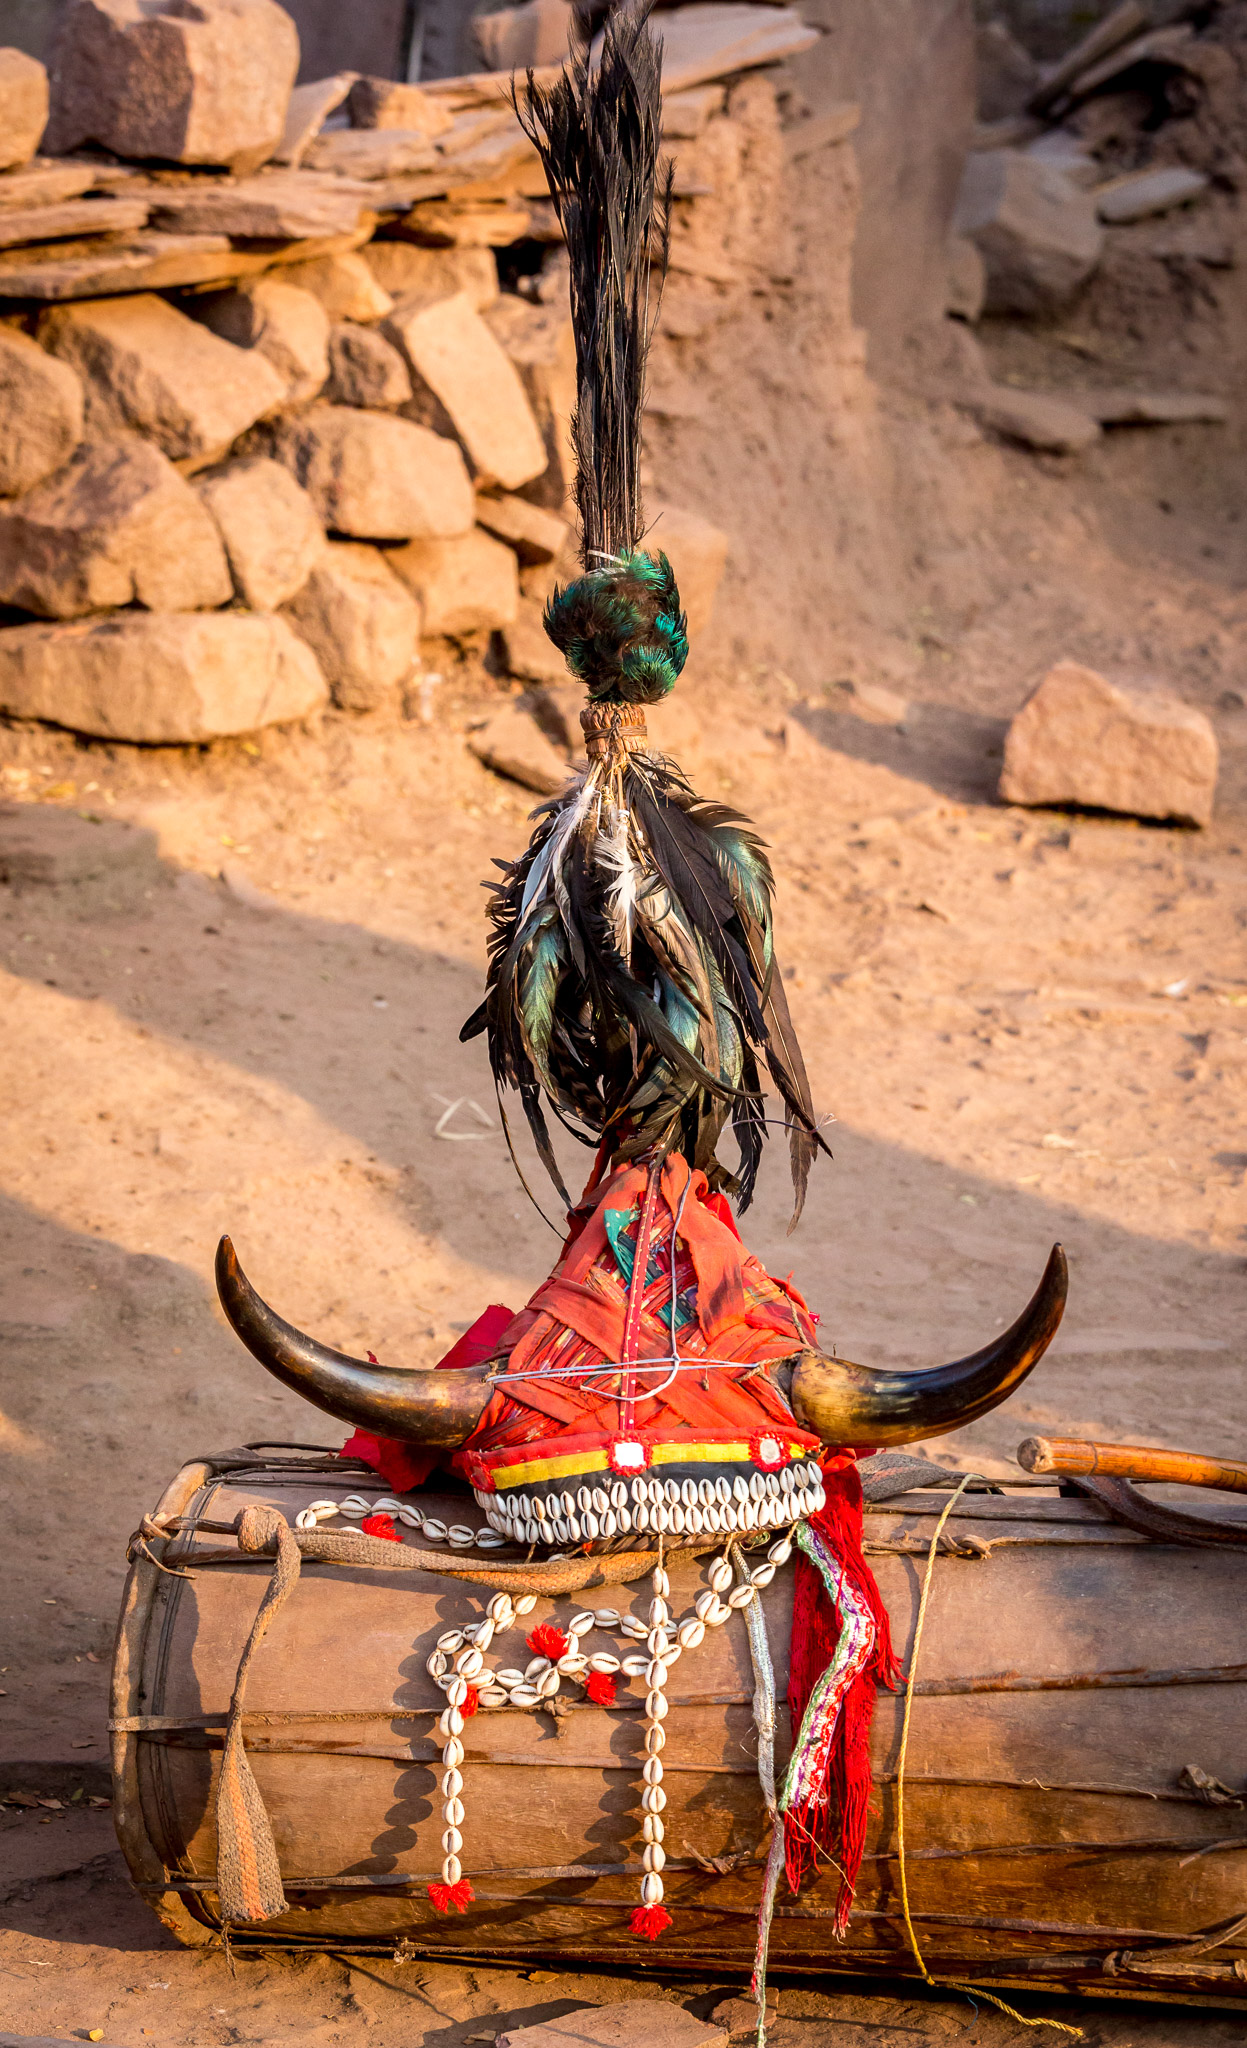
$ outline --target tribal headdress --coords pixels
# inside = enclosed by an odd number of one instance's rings
[[[520,114],[542,158],[569,251],[579,384],[574,430],[584,573],[549,600],[546,628],[585,687],[586,770],[540,812],[528,847],[494,889],[486,999],[462,1035],[485,1033],[498,1091],[517,1091],[540,1156],[562,1192],[546,1112],[596,1152],[555,1268],[520,1313],[490,1309],[435,1370],[410,1370],[352,1359],[300,1334],[254,1294],[225,1239],[217,1256],[220,1297],[238,1335],[277,1378],[365,1433],[354,1442],[397,1487],[417,1485],[441,1458],[473,1491],[486,1527],[423,1522],[424,1538],[476,1550],[514,1548],[585,1586],[595,1557],[614,1582],[655,1572],[649,1624],[644,1881],[636,1931],[652,1935],[665,1923],[660,1779],[666,1665],[760,1590],[797,1541],[808,1560],[792,1656],[792,1702],[799,1729],[767,1881],[772,1899],[780,1852],[794,1881],[833,1828],[828,1772],[841,1771],[839,1858],[851,1877],[865,1824],[866,1730],[874,1679],[890,1672],[885,1620],[856,1539],[853,1446],[895,1445],[961,1427],[1005,1399],[1040,1357],[1059,1320],[1066,1281],[1058,1247],[1028,1308],[1001,1338],[969,1357],[917,1374],[863,1368],[819,1348],[814,1317],[792,1284],[772,1278],[741,1242],[727,1199],[749,1206],[765,1135],[764,1075],[781,1098],[798,1215],[821,1139],[772,944],[772,869],[748,821],[699,797],[676,767],[647,750],[644,709],[673,688],[687,650],[678,589],[664,553],[645,549],[639,471],[645,361],[665,255],[670,175],[660,173],[660,54],[643,0],[612,12],[592,59],[583,48],[550,92],[529,83]],[[480,1703],[530,1705],[565,1676],[604,1700],[617,1659],[583,1657],[569,1638],[545,1644],[530,1670],[493,1672]],[[461,1708],[486,1635],[441,1658],[449,1781],[459,1782]],[[668,1615],[666,1561],[722,1548],[705,1593],[679,1628]],[[446,1897],[462,1904],[457,1820],[447,1833]],[[763,1540],[771,1555],[750,1567],[743,1555]],[[718,1156],[729,1124],[737,1159]]]

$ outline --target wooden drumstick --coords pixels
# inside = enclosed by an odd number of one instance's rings
[[[1218,1459],[1191,1452],[1179,1452],[1074,1439],[1031,1437],[1019,1444],[1016,1455],[1018,1464],[1029,1473],[1079,1476],[1102,1475],[1141,1481],[1171,1482],[1237,1492],[1247,1492],[1247,1463]]]

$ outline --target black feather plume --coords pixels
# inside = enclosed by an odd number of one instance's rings
[[[653,0],[632,0],[610,12],[593,65],[587,42],[580,43],[558,83],[547,91],[536,86],[530,71],[526,95],[516,110],[541,158],[569,252],[571,304],[578,368],[578,401],[573,426],[583,562],[589,567],[633,553],[645,529],[639,473],[646,359],[667,259],[672,173],[668,164],[659,183],[658,162],[661,133],[661,47],[647,26]]]

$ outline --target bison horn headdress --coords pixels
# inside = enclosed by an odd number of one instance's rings
[[[259,1299],[225,1239],[216,1261],[219,1296],[237,1335],[275,1376],[337,1418],[387,1439],[454,1453],[500,1520],[554,1531],[554,1498],[609,1465],[636,1480],[654,1462],[695,1465],[698,1479],[752,1477],[755,1433],[780,1431],[784,1456],[816,1460],[822,1446],[901,1444],[959,1428],[1005,1400],[1044,1352],[1063,1310],[1066,1266],[1057,1247],[1029,1304],[1005,1333],[968,1357],[912,1374],[878,1369],[825,1354],[800,1295],[768,1277],[741,1246],[725,1197],[748,1209],[767,1132],[764,1075],[783,1104],[798,1220],[812,1163],[824,1147],[773,947],[773,872],[757,833],[737,812],[698,796],[676,765],[648,750],[644,707],[671,692],[687,656],[685,621],[668,557],[645,547],[640,458],[646,358],[665,267],[672,174],[659,165],[661,48],[648,27],[648,5],[616,8],[594,53],[582,48],[550,91],[529,83],[519,113],[541,157],[567,245],[578,369],[574,440],[583,573],[549,600],[545,627],[585,689],[586,767],[540,812],[529,845],[493,888],[487,994],[461,1036],[485,1035],[498,1090],[517,1093],[539,1155],[565,1201],[546,1113],[597,1153],[559,1265],[489,1353],[453,1375],[359,1361],[303,1335]],[[512,1399],[585,1447],[580,1470],[570,1445],[538,1479],[532,1452],[507,1442]],[[545,1515],[502,1513],[512,1491],[543,1502]],[[611,1442],[625,1427],[642,1441],[641,1465]],[[672,1457],[687,1432],[696,1438],[696,1458]],[[729,1166],[718,1153],[729,1127],[738,1158]],[[563,1544],[604,1541],[567,1526]]]
[[[852,1363],[819,1346],[816,1320],[793,1284],[773,1278],[743,1244],[733,1215],[749,1208],[767,1132],[766,1087],[782,1105],[798,1219],[822,1138],[773,947],[772,867],[746,819],[703,797],[647,743],[645,708],[673,689],[687,655],[686,625],[670,560],[645,541],[639,462],[646,359],[665,265],[671,175],[660,171],[660,55],[644,0],[631,0],[547,92],[529,81],[518,112],[542,160],[568,249],[579,384],[574,429],[582,572],[549,599],[545,627],[584,689],[585,767],[538,813],[530,843],[493,886],[486,998],[461,1035],[484,1034],[500,1101],[517,1094],[538,1153],[569,1211],[557,1264],[518,1314],[492,1308],[432,1371],[361,1361],[304,1336],[259,1299],[225,1239],[216,1260],[220,1300],[237,1335],[276,1378],[359,1432],[352,1445],[394,1484],[418,1485],[438,1462],[476,1498],[475,1526],[425,1525],[425,1538],[523,1554],[510,1576],[554,1571],[564,1587],[652,1574],[643,1879],[632,1931],[652,1938],[664,1927],[661,1768],[666,1665],[747,1605],[751,1654],[766,1661],[760,1591],[799,1548],[790,1677],[795,1744],[768,1856],[759,1958],[783,1860],[793,1883],[832,1840],[843,1881],[836,1916],[843,1926],[862,1849],[869,1775],[865,1734],[875,1683],[893,1674],[885,1614],[862,1553],[857,1451],[953,1431],[1006,1400],[1042,1355],[1061,1317],[1067,1276],[1058,1246],[1029,1304],[1004,1334],[967,1358],[908,1374]],[[723,1547],[693,1616],[673,1634],[666,1563]],[[587,1187],[574,1205],[562,1186],[548,1116],[594,1153]],[[436,1906],[469,1900],[455,1820]],[[462,1722],[452,1691],[444,1727],[454,1783]],[[586,1659],[568,1655],[546,1675],[552,1685]]]

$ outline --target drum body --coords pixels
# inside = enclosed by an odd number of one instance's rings
[[[1242,1552],[1170,1547],[1117,1528],[1097,1504],[1034,1486],[1002,1496],[971,1493],[959,1500],[934,1569],[905,1773],[905,1861],[913,1926],[932,1974],[964,1981],[1227,2004],[1247,1999],[1244,1814],[1236,1805],[1209,1805],[1178,1781],[1188,1764],[1236,1789],[1242,1784],[1247,1641]],[[627,1932],[640,1880],[644,1680],[621,1683],[615,1708],[592,1707],[567,1687],[567,1712],[484,1709],[465,1725],[463,1863],[477,1899],[465,1914],[437,1915],[425,1891],[442,1864],[436,1716],[446,1703],[424,1667],[440,1633],[483,1615],[487,1589],[425,1573],[304,1562],[300,1583],[260,1646],[249,1679],[244,1727],[248,1754],[272,1822],[290,1910],[235,1941],[460,1957],[742,1972],[751,1964],[766,1826],[757,1778],[752,1663],[740,1614],[671,1668],[666,1729],[666,1901],[674,1923],[654,1946]],[[220,1540],[197,1533],[167,1545],[164,1563],[183,1570],[209,1549],[221,1559],[175,1577],[140,1556],[128,1580],[114,1675],[114,1810],[133,1879],[167,1926],[188,1944],[216,1938],[214,1794],[227,1707],[271,1561],[222,1555]],[[835,1872],[779,1900],[770,1945],[774,1970],[915,1978],[898,1892],[896,1781],[904,1698],[880,1695],[871,1740],[877,1791],[848,1939],[834,1940]],[[361,1483],[358,1470],[329,1459],[301,1470],[275,1452],[248,1470],[239,1455],[184,1467],[160,1506],[223,1523],[254,1501],[293,1517],[315,1497],[343,1497]],[[866,1547],[907,1664],[931,1535],[946,1496],[927,1492],[867,1510]],[[764,1609],[781,1708],[778,1764],[788,1755],[786,1690],[793,1565],[767,1588]],[[602,1604],[643,1615],[651,1590],[646,1581],[539,1603],[523,1628]],[[671,1613],[683,1617],[706,1582],[704,1562],[672,1568]],[[528,1656],[519,1630],[492,1646],[492,1662],[523,1665]],[[447,1520],[481,1520],[468,1494],[434,1507]]]

